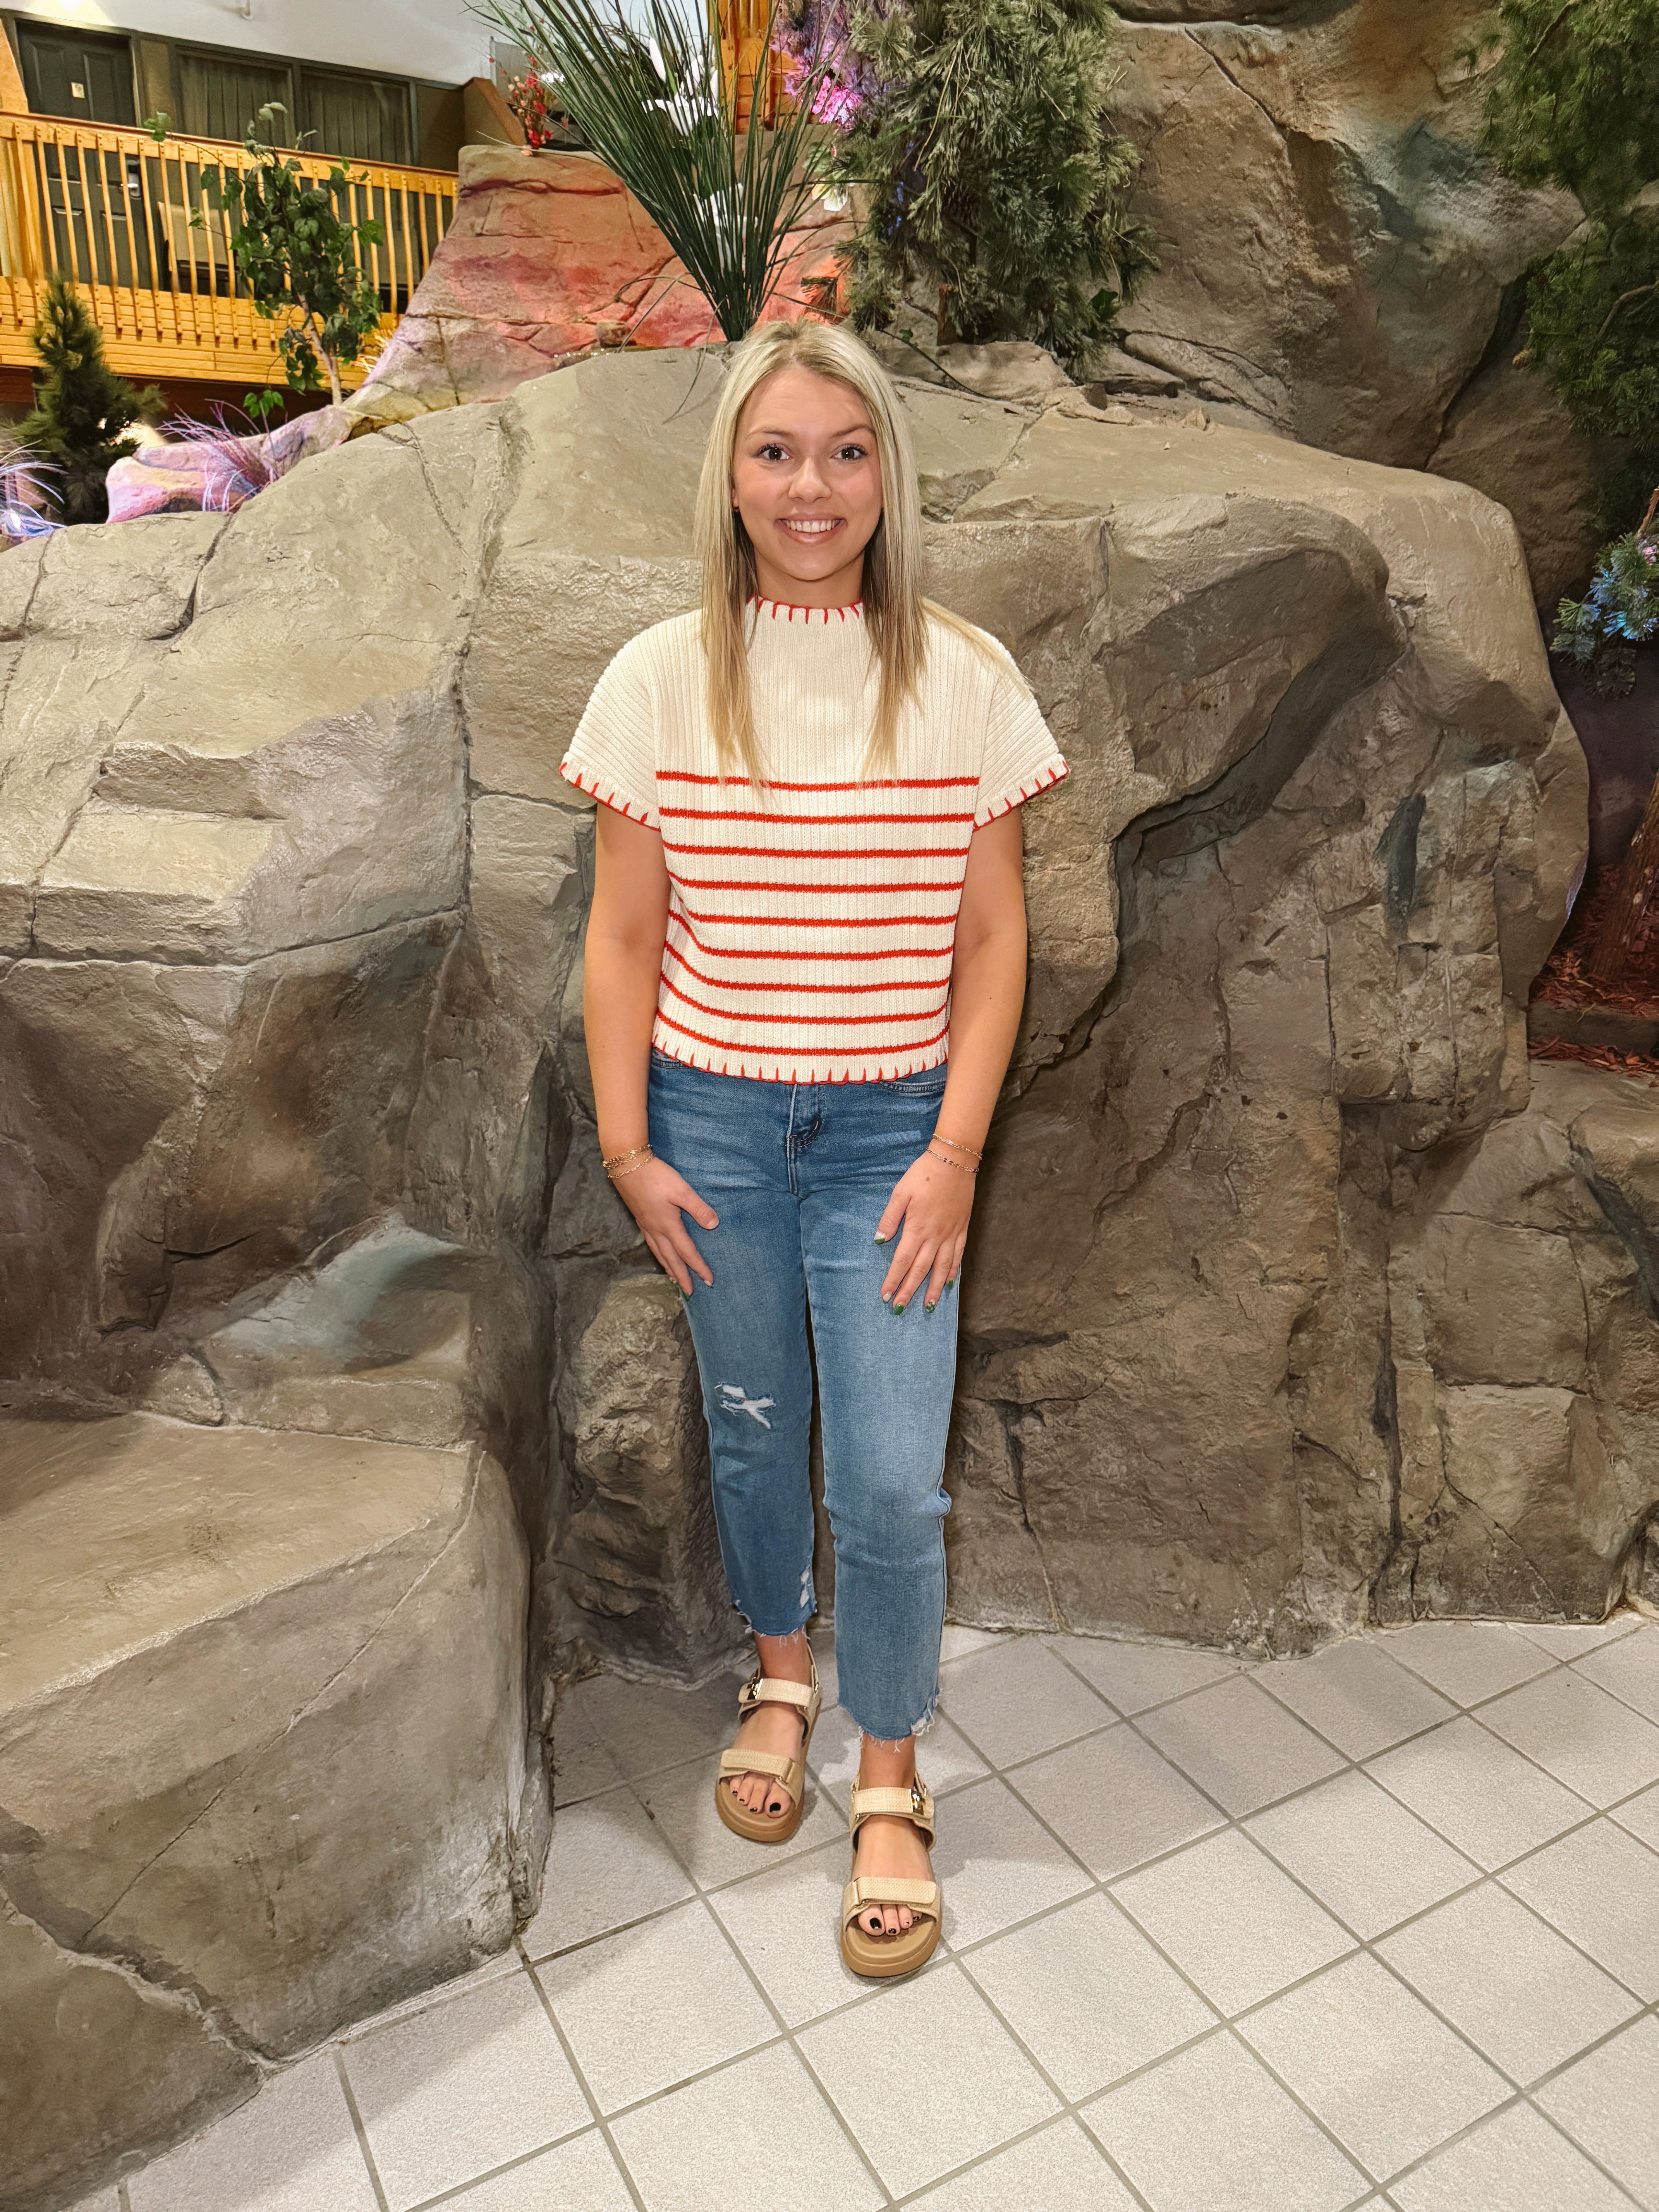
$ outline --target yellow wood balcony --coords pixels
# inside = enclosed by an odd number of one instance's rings
[[[230,217],[210,205],[204,184],[209,173],[251,166],[245,148],[228,143],[170,136],[160,145],[146,131],[19,113],[0,113],[0,368],[37,365],[29,342],[46,278],[60,272],[76,281],[101,329],[110,366],[129,379],[283,381],[276,323],[257,314],[229,247]],[[384,226],[384,242],[366,251],[367,270],[383,301],[382,336],[393,329],[453,216],[457,179],[447,172],[351,161],[341,214],[354,223],[373,217]],[[307,177],[325,180],[335,163],[328,157],[295,155]],[[361,384],[368,364],[359,363],[345,381]]]

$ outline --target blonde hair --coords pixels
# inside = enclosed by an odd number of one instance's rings
[[[878,360],[854,336],[840,327],[799,319],[757,325],[732,352],[700,478],[696,519],[696,549],[702,565],[702,636],[707,659],[708,711],[722,772],[743,776],[759,790],[766,769],[754,723],[746,653],[748,606],[758,586],[753,544],[731,499],[732,468],[741,416],[759,384],[781,368],[793,366],[848,386],[864,403],[875,434],[883,489],[883,512],[865,551],[861,595],[866,628],[880,666],[880,691],[862,773],[873,780],[897,772],[896,725],[905,697],[915,696],[926,661],[927,618],[931,614],[967,629],[921,598],[921,515],[916,465],[896,390]]]

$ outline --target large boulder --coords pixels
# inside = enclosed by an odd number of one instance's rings
[[[1262,1653],[1302,1649],[1366,1620],[1437,1611],[1588,1619],[1652,1578],[1658,1164],[1637,1091],[1617,1078],[1528,1071],[1524,1009],[1584,852],[1585,763],[1548,680],[1516,532],[1502,509],[1454,480],[1332,455],[1262,430],[1092,405],[1021,358],[963,362],[998,398],[936,383],[901,387],[921,458],[933,589],[1014,651],[1073,767],[1026,819],[1030,985],[963,1278],[962,1377],[951,1449],[952,1606],[959,1620],[1170,1634]],[[498,1468],[529,1558],[529,1613],[489,1613],[497,1805],[534,1802],[552,1670],[586,1654],[687,1678],[720,1665],[740,1637],[709,1537],[701,1426],[684,1322],[599,1165],[579,1008],[593,810],[556,769],[594,679],[628,636],[696,601],[692,493],[722,370],[718,356],[633,350],[524,382],[508,401],[427,414],[322,454],[229,519],[157,516],[0,558],[7,823],[0,848],[4,1247],[18,1291],[0,1316],[0,1364],[47,1466],[64,1415],[107,1437],[156,1421],[229,1468],[275,1438],[322,1468],[307,1542],[343,1561],[360,1455]],[[444,1966],[449,1936],[397,1919],[380,1949],[348,1947],[321,1996],[301,1952],[271,1965],[247,2051]],[[155,2031],[153,2066],[111,2081],[92,2141],[155,2140],[246,2074],[203,2081]],[[172,1972],[191,1929],[135,1934],[99,2004],[146,2008],[188,2045]],[[10,1981],[38,2013],[52,1976],[112,1965],[67,1911]],[[461,1773],[441,1706],[413,1722],[421,1789]],[[512,1820],[514,1901],[532,1893],[538,1832],[529,1809]],[[36,1798],[72,1793],[79,1753],[64,1730]],[[255,1651],[283,1618],[262,1601],[246,1614]],[[193,1521],[177,1516],[157,1540],[188,1551]]]
[[[499,1466],[477,1448],[441,1449],[169,1421],[143,1414],[106,1420],[7,1422],[0,1431],[0,2134],[5,2144],[0,2202],[10,2212],[54,2204],[254,2092],[272,2063],[504,1946],[534,1891],[523,1848],[525,1545]]]
[[[1587,576],[1597,531],[1594,493],[1610,457],[1578,436],[1540,374],[1516,362],[1525,348],[1524,271],[1582,222],[1579,204],[1563,191],[1520,189],[1479,151],[1486,72],[1469,59],[1491,11],[1484,0],[1123,0],[1110,108],[1142,153],[1134,208],[1153,232],[1160,264],[1119,319],[1119,341],[1091,368],[1102,397],[1178,419],[1199,402],[1214,416],[1358,458],[1445,474],[1510,507],[1525,546],[1536,604],[1546,612]],[[596,344],[695,347],[719,335],[704,300],[622,181],[590,155],[493,145],[462,149],[456,216],[368,382],[346,404],[354,420],[378,422],[507,393]],[[787,241],[768,315],[799,313],[836,270],[848,219],[817,201]],[[963,380],[994,396],[1034,397],[1029,379],[982,378],[970,368]],[[890,355],[902,373],[930,374],[915,345],[892,338]],[[934,325],[920,300],[908,320],[927,337]]]
[[[1477,151],[1485,77],[1466,58],[1489,11],[1483,0],[1334,0],[1315,7],[1291,0],[1253,8],[1133,0],[1124,6],[1115,112],[1145,153],[1136,204],[1156,234],[1161,265],[1122,317],[1126,365],[1108,380],[1116,389],[1145,389],[1147,372],[1170,380],[1164,389],[1342,453],[1447,474],[1477,486],[1516,514],[1542,606],[1586,572],[1594,530],[1589,499],[1596,464],[1539,374],[1510,365],[1523,345],[1518,282],[1532,258],[1562,243],[1582,217],[1570,195],[1518,189]]]
[[[347,403],[347,415],[361,422],[397,420],[465,402],[503,398],[521,383],[599,343],[653,348],[699,346],[721,335],[707,301],[656,225],[617,175],[590,154],[489,144],[461,149],[454,217],[365,386]],[[836,281],[832,246],[849,234],[847,221],[814,198],[784,242],[768,315],[799,313],[815,280]]]

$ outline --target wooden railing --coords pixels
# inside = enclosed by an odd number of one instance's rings
[[[767,33],[771,15],[769,0],[710,0],[714,30],[720,41],[726,83],[736,86],[737,119],[740,128],[747,128],[754,106],[760,105],[763,123],[772,125],[785,100],[786,59],[782,54],[768,46]]]
[[[258,315],[229,248],[230,217],[210,204],[204,174],[251,165],[243,146],[171,135],[160,145],[145,131],[10,112],[0,115],[0,365],[35,365],[29,341],[46,278],[60,272],[77,282],[103,333],[111,367],[137,381],[160,377],[283,381],[276,323]],[[384,243],[364,251],[368,273],[381,295],[383,334],[393,328],[453,216],[457,179],[446,172],[352,161],[341,215],[355,223],[373,217],[384,226]],[[306,176],[325,180],[334,164],[328,157],[297,155]],[[346,381],[360,384],[368,364],[359,363]]]

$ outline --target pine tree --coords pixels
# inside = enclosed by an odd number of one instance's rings
[[[110,368],[104,356],[101,334],[71,279],[58,275],[49,280],[32,343],[43,365],[33,410],[15,428],[16,445],[41,467],[40,483],[56,509],[56,520],[69,524],[105,521],[108,510],[105,479],[113,461],[133,450],[132,425],[163,412],[164,402],[157,386],[136,389]]]
[[[866,3],[856,9],[849,43],[870,64],[878,88],[859,104],[836,152],[837,178],[867,194],[867,212],[843,258],[854,325],[890,327],[920,290],[935,303],[941,341],[1036,340],[1073,371],[1087,368],[1141,273],[1155,264],[1149,232],[1129,218],[1127,197],[1139,155],[1107,118],[1112,11],[1104,0],[897,0],[883,12]]]

